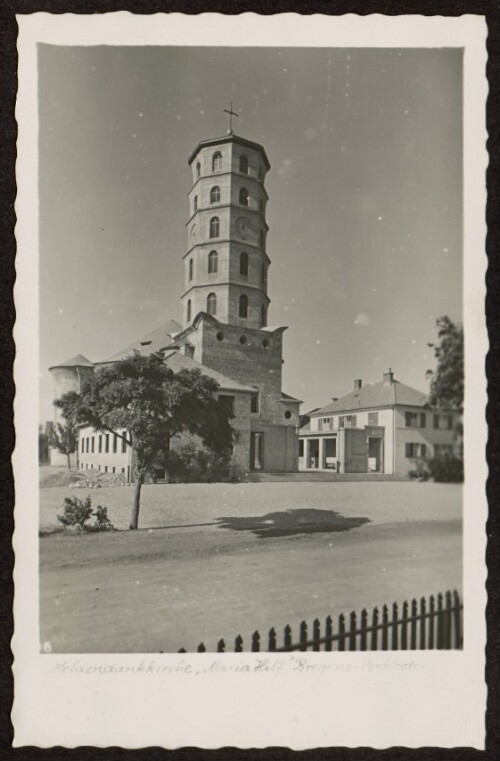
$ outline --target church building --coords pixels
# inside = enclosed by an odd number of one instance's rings
[[[292,472],[298,469],[298,430],[300,401],[282,392],[283,326],[270,327],[267,323],[269,258],[266,245],[267,231],[265,177],[271,166],[262,145],[236,135],[230,130],[225,136],[201,141],[188,157],[191,174],[187,228],[188,245],[184,258],[184,289],[181,296],[182,324],[171,320],[109,358],[93,363],[80,355],[50,369],[54,382],[56,399],[69,390],[79,391],[82,380],[101,366],[116,362],[136,351],[146,355],[160,350],[171,369],[195,368],[219,382],[219,397],[225,397],[234,414],[232,423],[236,433],[231,469],[231,477],[244,477],[249,471]],[[129,481],[133,476],[131,454],[126,445],[111,434],[99,434],[89,427],[80,429],[77,465],[79,469],[125,474]],[[51,462],[57,464],[61,456],[52,449]]]

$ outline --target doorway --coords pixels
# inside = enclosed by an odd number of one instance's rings
[[[381,450],[382,440],[381,438],[369,437],[368,442],[368,468],[369,472],[381,472]]]

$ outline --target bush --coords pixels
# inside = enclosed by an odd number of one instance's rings
[[[409,472],[408,475],[410,479],[415,479],[421,481],[427,481],[430,476],[430,471],[428,462],[425,458],[421,457],[422,458],[414,458],[411,460],[413,467]]]
[[[171,450],[168,455],[167,469],[171,480],[182,482],[211,482],[227,479],[229,475],[228,455],[216,453],[190,442],[175,450]]]
[[[450,482],[459,483],[463,482],[464,478],[463,459],[450,454],[446,454],[438,457],[435,457],[429,461],[429,471],[435,482]]]
[[[87,496],[84,500],[74,497],[66,497],[63,504],[64,510],[64,514],[57,516],[59,521],[67,528],[77,529],[78,533],[106,531],[114,530],[114,527],[107,515],[107,508],[98,505],[94,511],[92,508],[91,496]],[[93,523],[86,525],[93,514],[95,519]]]

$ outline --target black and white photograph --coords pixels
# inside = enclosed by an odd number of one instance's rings
[[[38,579],[31,654],[63,681],[101,673],[89,656],[125,675],[114,656],[139,655],[162,675],[175,668],[200,678],[262,670],[279,680],[285,671],[321,673],[322,664],[392,663],[420,673],[449,658],[464,658],[474,637],[466,623],[474,575],[463,553],[467,537],[467,489],[484,492],[480,426],[468,427],[472,378],[466,369],[485,347],[485,328],[476,306],[484,300],[484,237],[468,233],[466,95],[464,45],[397,42],[320,41],[297,45],[283,37],[265,38],[262,18],[254,40],[243,34],[245,18],[231,20],[240,32],[228,45],[211,42],[218,18],[212,14],[204,27],[186,19],[186,34],[175,41],[78,40],[40,36],[29,60],[37,75],[31,98],[36,104],[36,165],[32,167],[37,197],[30,276],[37,371],[31,379],[30,476],[37,505],[31,505],[32,579]],[[478,370],[480,417],[484,379]]]

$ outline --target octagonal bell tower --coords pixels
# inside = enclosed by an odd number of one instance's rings
[[[192,186],[188,194],[190,209],[187,225],[188,249],[184,257],[185,273],[185,288],[182,297],[184,327],[188,327],[200,312],[211,314],[220,322],[235,326],[258,329],[266,326],[269,300],[267,293],[267,272],[270,261],[266,252],[266,206],[268,198],[264,185],[265,176],[270,167],[264,148],[259,144],[238,136],[229,131],[225,136],[201,141],[191,153],[188,160],[192,173]]]

